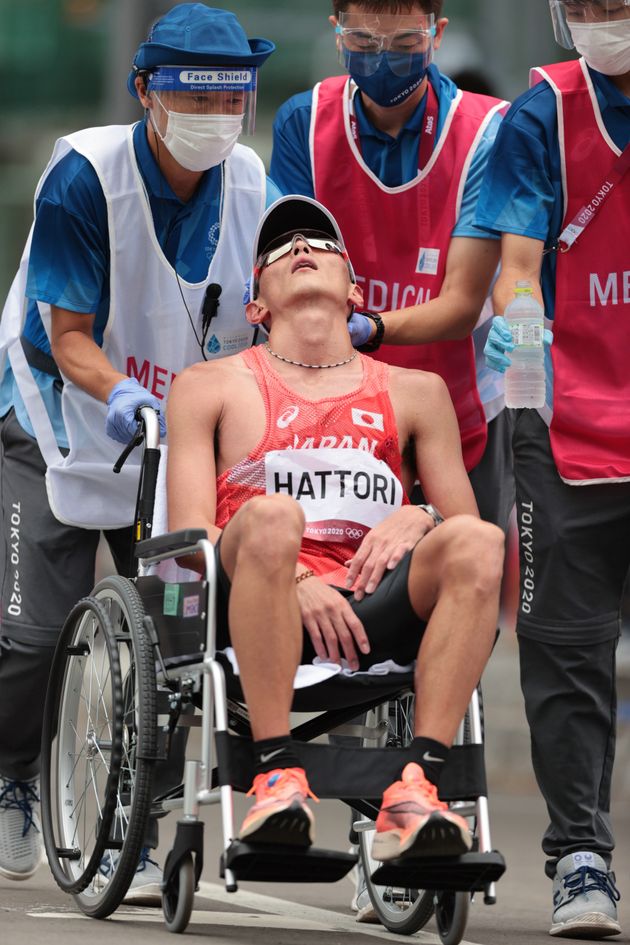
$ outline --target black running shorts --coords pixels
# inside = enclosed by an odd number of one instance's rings
[[[409,551],[395,569],[386,572],[375,592],[358,601],[354,600],[353,592],[344,588],[336,588],[349,602],[354,612],[361,621],[370,642],[371,650],[368,654],[358,653],[360,670],[365,671],[372,665],[390,660],[402,665],[410,664],[416,657],[426,624],[413,610],[409,599],[408,576],[413,551]],[[231,644],[228,623],[228,605],[231,586],[230,580],[222,565],[219,540],[216,546],[218,579],[217,598],[217,650],[223,649]],[[316,655],[308,632],[304,628],[301,664],[311,663]]]

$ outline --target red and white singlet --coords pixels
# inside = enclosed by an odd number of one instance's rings
[[[299,502],[307,520],[299,561],[328,583],[344,587],[347,572],[345,562],[352,558],[368,531],[402,505],[409,502],[400,480],[401,460],[395,416],[388,392],[388,366],[362,356],[363,378],[358,387],[344,395],[313,401],[304,398],[288,387],[270,365],[265,349],[257,345],[240,354],[254,374],[265,406],[266,429],[258,445],[242,460],[217,478],[216,526],[223,528],[246,501],[255,495],[288,494]]]

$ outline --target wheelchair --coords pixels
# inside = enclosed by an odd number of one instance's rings
[[[240,684],[228,658],[215,648],[216,553],[205,532],[196,529],[151,537],[159,459],[159,428],[154,411],[141,409],[138,432],[116,464],[119,469],[133,448],[143,443],[134,545],[139,570],[135,578],[107,577],[73,607],[65,623],[54,655],[46,701],[41,774],[42,826],[47,858],[56,882],[88,917],[105,918],[120,905],[133,879],[150,823],[172,810],[180,810],[174,844],[165,861],[161,904],[167,929],[177,934],[187,929],[204,860],[202,805],[220,804],[223,850],[218,869],[228,892],[237,892],[239,881],[335,882],[356,865],[357,856],[346,852],[249,844],[234,837],[233,791],[248,791],[254,776],[251,732]],[[496,901],[495,884],[506,868],[502,855],[492,849],[483,753],[483,715],[480,688],[474,693],[441,779],[439,796],[470,821],[474,837],[473,851],[463,855],[377,863],[370,857],[375,821],[382,793],[409,760],[405,749],[413,737],[413,678],[411,673],[379,676],[341,674],[295,692],[293,712],[309,714],[291,731],[312,789],[319,798],[336,798],[353,810],[353,826],[372,904],[381,923],[390,931],[409,935],[423,927],[434,913],[444,945],[458,945],[464,934],[471,897],[479,891],[488,905]],[[179,733],[198,723],[201,727],[200,759],[182,759],[183,781],[158,794],[156,774],[169,757]],[[196,551],[202,553],[206,571],[202,580],[171,583],[154,573],[156,565]],[[354,734],[357,747],[322,742],[323,735]]]

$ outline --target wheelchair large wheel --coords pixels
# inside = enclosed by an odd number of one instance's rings
[[[388,886],[379,886],[372,882],[371,875],[381,864],[372,859],[371,853],[374,830],[359,833],[360,850],[369,896],[379,920],[389,931],[405,935],[411,935],[426,925],[433,913],[433,893],[430,891]],[[404,747],[413,739],[414,723],[414,696],[410,693],[389,704],[389,729],[387,743],[389,747]]]
[[[100,919],[110,914],[121,902],[134,875],[141,852],[151,803],[151,781],[156,748],[156,690],[154,660],[150,641],[143,625],[144,609],[134,585],[126,579],[112,576],[99,583],[91,596],[78,603],[66,622],[56,651],[48,694],[42,753],[42,821],[48,859],[58,885],[73,895],[83,913]]]

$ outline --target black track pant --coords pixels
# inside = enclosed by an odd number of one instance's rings
[[[615,741],[616,692],[615,687],[615,652],[620,630],[619,610],[630,561],[630,483],[570,487],[560,479],[551,452],[547,427],[534,410],[515,411],[513,442],[520,552],[520,599],[517,626],[521,665],[521,681],[531,735],[534,770],[551,819],[542,842],[547,857],[546,874],[553,876],[557,860],[567,853],[581,849],[597,852],[609,863],[614,844],[610,821],[610,793]]]

